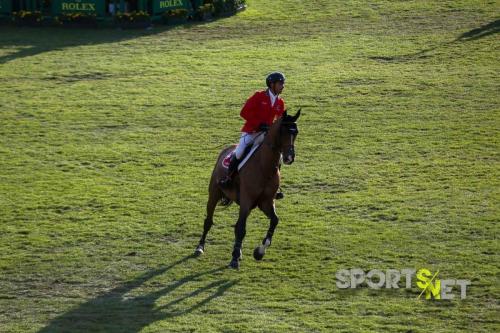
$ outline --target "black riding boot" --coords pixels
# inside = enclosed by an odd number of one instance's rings
[[[227,176],[219,181],[219,185],[224,188],[228,187],[231,185],[232,179],[237,170],[238,165],[240,161],[237,159],[235,154],[232,154],[227,173]]]

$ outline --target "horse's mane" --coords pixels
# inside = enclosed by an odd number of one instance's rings
[[[275,139],[277,135],[278,135],[280,127],[281,127],[282,123],[286,116],[286,112],[284,115],[279,118],[272,124],[270,128],[267,136],[269,136],[270,133]]]

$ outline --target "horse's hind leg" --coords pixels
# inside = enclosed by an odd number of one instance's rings
[[[276,215],[274,203],[272,199],[271,200],[263,202],[258,206],[265,214],[270,220],[270,225],[266,235],[262,242],[263,243],[254,249],[254,258],[257,260],[261,260],[265,254],[266,250],[271,244],[273,235],[276,227],[279,221],[278,215]]]
[[[205,245],[206,237],[211,228],[213,224],[213,215],[218,202],[222,198],[222,193],[218,187],[211,184],[209,191],[209,196],[207,204],[207,210],[206,217],[204,223],[204,230],[198,245],[195,251],[195,255],[202,255],[205,249]]]

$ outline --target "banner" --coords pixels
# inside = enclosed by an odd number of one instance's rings
[[[153,0],[153,14],[160,14],[167,11],[175,9],[183,8],[189,11],[191,11],[191,5],[189,0]]]
[[[53,0],[53,12],[55,16],[62,13],[77,13],[94,14],[97,16],[104,16],[105,12],[105,0]]]

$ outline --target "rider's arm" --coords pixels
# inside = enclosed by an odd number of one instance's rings
[[[240,113],[241,117],[246,120],[247,124],[251,127],[258,127],[260,120],[258,119],[258,115],[257,111],[259,98],[258,93],[256,93],[248,99],[242,109]]]
[[[279,98],[277,102],[281,104],[281,108],[280,106],[279,111],[277,111],[275,119],[276,119],[282,116],[285,110],[285,104],[283,99]]]

